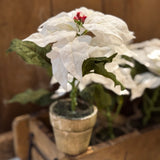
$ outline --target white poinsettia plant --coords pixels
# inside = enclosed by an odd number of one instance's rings
[[[49,73],[52,70],[53,75],[51,83],[58,82],[61,84],[59,91],[71,91],[72,106],[72,110],[74,110],[77,103],[77,89],[83,90],[86,86],[92,82],[103,84],[103,86],[119,95],[130,94],[130,93],[127,89],[131,90],[131,100],[141,96],[146,88],[154,88],[160,85],[159,75],[158,77],[149,72],[137,74],[134,78],[131,75],[132,70],[136,64],[131,61],[127,58],[133,58],[154,72],[160,72],[157,70],[158,60],[155,65],[153,58],[153,54],[146,54],[138,52],[142,52],[136,48],[142,44],[133,44],[129,45],[134,37],[132,32],[129,31],[126,23],[122,20],[114,16],[105,14],[83,7],[67,13],[63,12],[49,19],[38,27],[38,32],[34,33],[22,41],[15,39],[10,46],[9,51],[14,51],[22,57],[28,64],[35,64],[46,68]],[[154,65],[150,65],[152,61]],[[150,49],[149,51],[146,53],[150,53]],[[149,56],[151,57],[149,61]],[[130,67],[123,67],[128,66]]]
[[[77,104],[76,99],[76,92],[79,84],[83,88],[83,84],[88,83],[83,79],[87,79],[87,74],[90,73],[89,77],[96,76],[107,79],[113,84],[108,87],[116,92],[124,93],[128,93],[128,90],[121,91],[121,89],[124,89],[120,81],[113,72],[121,64],[128,63],[126,64],[133,65],[128,61],[121,58],[122,53],[124,56],[125,54],[130,56],[130,52],[126,46],[134,37],[132,32],[129,31],[127,26],[125,22],[118,18],[110,15],[108,15],[82,7],[68,13],[64,12],[61,13],[56,16],[49,19],[45,22],[38,28],[38,32],[31,35],[23,41],[31,41],[35,43],[40,47],[44,47],[49,44],[52,44],[51,49],[47,56],[51,60],[54,79],[56,79],[65,90],[69,90],[70,88],[69,83],[72,87],[71,89],[72,107],[73,111]],[[118,91],[114,88],[117,84]]]

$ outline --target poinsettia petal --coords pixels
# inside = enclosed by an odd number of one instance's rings
[[[132,57],[133,55],[133,58],[137,60],[139,62],[143,64],[152,72],[160,76],[160,40],[158,39],[153,39],[151,40],[142,42],[133,44],[129,46],[130,48],[133,52]]]
[[[31,41],[42,47],[44,47],[50,43],[55,43],[55,42],[63,40],[65,38],[71,37],[74,38],[76,34],[76,32],[74,31],[57,31],[54,33],[52,33],[44,35],[45,34],[39,33],[35,33],[31,35],[22,41]]]
[[[63,12],[54,17],[49,18],[49,19],[39,26],[38,31],[44,34],[48,32],[53,33],[57,31],[61,31],[65,30],[68,31],[72,31],[76,30],[76,25],[73,20],[72,17],[71,17],[67,14],[69,13]]]
[[[134,38],[133,33],[128,30],[128,27],[126,23],[122,20],[121,19],[111,15],[105,15],[98,12],[93,12],[92,15],[87,16],[87,18],[84,24],[84,27],[88,30],[92,32],[97,36],[95,38],[99,40],[101,39],[100,43],[101,42],[103,43],[114,44],[122,44],[122,43],[126,44],[128,43]]]
[[[99,57],[110,56],[114,54],[116,52],[114,51],[109,47],[107,46],[103,47],[95,46],[91,46],[89,49],[89,57]]]
[[[148,72],[146,73],[140,74],[135,76],[135,79],[136,87],[133,87],[131,90],[132,94],[131,98],[132,100],[138,97],[142,96],[143,93],[146,88],[150,88],[152,89],[157,87],[160,86],[160,77],[158,77]]]
[[[67,89],[68,77],[68,73],[65,67],[64,66],[60,56],[59,52],[55,51],[57,50],[52,50],[49,54],[49,55],[51,59],[52,66],[52,70],[54,77],[60,84],[66,91]]]
[[[79,80],[82,78],[82,65],[83,61],[89,57],[88,54],[89,47],[88,43],[89,44],[91,40],[91,37],[89,36],[79,36],[81,37],[76,37],[73,41],[67,44],[62,48],[61,47],[60,52],[61,58],[65,67],[70,74]]]
[[[82,90],[89,84],[93,82],[102,84],[104,87],[110,90],[111,90],[118,95],[126,95],[130,93],[126,90],[126,89],[122,91],[120,87],[121,86],[117,86],[115,87],[114,83],[111,79],[107,78],[105,78],[105,77],[94,73],[90,73],[90,74],[84,76],[81,81],[79,85],[80,90]]]
[[[136,86],[135,83],[130,74],[131,71],[130,68],[120,68],[119,66],[119,68],[113,71],[113,72],[116,76],[116,77],[124,86],[125,87],[128,89],[130,89]]]

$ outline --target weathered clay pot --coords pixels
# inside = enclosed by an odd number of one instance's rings
[[[97,109],[95,106],[92,114],[82,118],[67,119],[64,117],[58,115],[53,112],[53,109],[56,104],[57,103],[53,103],[50,107],[50,121],[53,127],[57,148],[61,151],[67,154],[72,155],[77,155],[81,153],[86,151],[88,147],[90,140],[92,132],[92,130],[95,124],[97,116]]]

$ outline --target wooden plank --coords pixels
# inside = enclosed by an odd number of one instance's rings
[[[125,18],[128,24],[130,29],[135,32],[136,38],[137,36],[136,41],[142,41],[147,40],[153,38],[160,38],[160,19],[158,15],[159,15],[160,11],[159,12],[160,1],[158,0],[129,0],[131,1],[126,1]]]
[[[30,65],[25,64],[23,60],[22,60],[15,54],[6,55],[6,51],[9,46],[10,42],[13,38],[18,38],[22,39],[30,35],[31,33],[36,32],[37,28],[40,24],[51,16],[50,0],[30,0],[24,1],[18,0],[12,1],[14,0],[0,0],[0,32],[1,37],[0,42],[0,60],[1,58],[0,67],[0,125],[0,132],[7,130],[11,127],[11,120],[18,115],[27,113],[36,109],[28,105],[24,107],[20,105],[16,104],[6,104],[6,100],[10,99],[12,96],[20,92],[22,92],[29,88],[36,89],[40,87],[47,87],[49,83],[49,79],[47,75],[44,70],[38,67],[34,67]]]
[[[125,7],[126,3],[125,0],[102,0],[103,4],[103,7],[104,13],[113,15],[123,19],[125,18]]]
[[[58,151],[56,147],[55,143],[53,139],[53,135],[51,135],[51,131],[40,121],[36,118],[38,117],[41,119],[46,119],[46,112],[42,112],[42,116],[41,114],[37,116],[34,118],[30,119],[29,124],[30,128],[30,132],[34,135],[32,140],[33,144],[32,151],[32,156],[33,160],[41,159],[45,159],[48,158],[48,160],[52,160],[55,158],[57,158],[61,160],[98,160],[96,159],[105,160],[107,159],[112,160],[123,160],[125,159],[130,160],[134,160],[136,157],[136,160],[149,160],[153,159],[158,160],[160,159],[159,150],[160,152],[160,126],[155,127],[151,130],[140,132],[142,133],[136,132],[122,136],[113,140],[93,146],[89,146],[87,152],[77,156],[68,156]],[[23,133],[21,131],[21,135],[18,137],[22,137]],[[45,157],[47,158],[42,158]],[[154,158],[156,157],[157,159]]]
[[[126,160],[124,159],[131,160],[152,160],[150,159],[159,160],[160,158],[160,153],[159,155],[160,149],[160,128],[159,128],[140,134],[136,134],[130,137],[123,139],[119,138],[118,140],[116,139],[111,143],[105,147],[92,153],[82,157],[76,158],[74,159],[81,160],[98,160],[96,159],[105,160]]]
[[[102,4],[104,13],[111,14],[123,19],[128,25],[130,30],[135,32],[136,39],[134,40],[137,41],[142,41],[147,40],[153,38],[160,38],[160,20],[158,14],[159,16],[159,11],[160,1],[158,0],[128,0],[130,1],[124,0],[102,0],[103,6]]]
[[[8,160],[10,158],[14,157],[13,142],[13,136],[12,132],[5,132],[7,133],[0,134],[0,160]]]
[[[14,148],[16,156],[20,158],[22,159],[20,160],[26,160],[28,159],[29,147],[29,120],[30,116],[28,115],[21,115],[23,116],[16,117],[14,121],[13,122],[13,126],[12,124],[13,130],[14,144]]]
[[[101,0],[95,0],[97,1],[89,0],[73,0],[75,1],[71,0],[50,0],[52,1],[53,15],[55,15],[63,11],[67,11],[67,12],[75,9],[84,6],[88,8],[93,9],[98,11],[102,11],[102,4]]]
[[[33,133],[34,137],[33,138],[33,142],[38,148],[44,155],[45,156],[50,160],[53,160],[55,158],[63,158],[65,155],[57,150],[55,143],[51,140],[52,139],[48,137],[46,133],[48,132],[47,129],[40,121],[36,120],[31,120],[30,123],[30,132]],[[43,131],[42,129],[43,127]],[[44,131],[45,129],[45,133]]]
[[[34,147],[31,152],[32,152],[32,160],[44,160],[39,154]]]

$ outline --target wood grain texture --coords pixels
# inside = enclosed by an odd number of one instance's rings
[[[160,1],[158,0],[132,0],[126,1],[128,0],[102,0],[104,4],[104,12],[108,14],[111,14],[123,19],[128,25],[130,30],[135,32],[136,39],[134,40],[137,41],[142,41],[147,40],[153,38],[160,38],[160,19],[158,15],[159,15],[160,11],[159,12]]]
[[[154,159],[155,160],[159,160],[160,158],[160,153],[159,155],[160,147],[160,125],[148,129],[141,132],[136,131],[132,133],[122,136],[119,137],[113,140],[108,141],[94,146],[89,146],[87,151],[86,152],[76,156],[68,156],[64,154],[57,150],[55,143],[53,139],[53,135],[50,129],[39,119],[39,114],[38,116],[30,118],[29,123],[29,127],[30,133],[34,134],[33,139],[32,156],[33,160],[37,160],[38,158],[43,159],[42,157],[45,156],[45,158],[49,160],[54,160],[52,159],[57,158],[60,160],[136,160],[150,160]],[[19,131],[19,138],[23,140],[23,133]],[[17,119],[25,120],[23,116],[21,116]],[[25,123],[21,123],[21,124],[25,125],[21,128],[26,127]]]
[[[53,15],[59,14],[57,13],[64,11],[68,11],[66,12],[73,10],[73,9],[82,7],[82,6],[92,9],[99,11],[102,11],[102,4],[101,0],[95,0],[97,1],[89,0],[80,0],[82,1],[78,0],[52,0],[53,9],[52,12],[53,10]]]
[[[5,132],[7,133],[0,134],[0,160],[7,160],[15,156],[14,154],[13,143],[13,136],[12,132]]]
[[[29,88],[35,89],[41,87],[46,87],[49,83],[49,79],[44,70],[37,67],[35,67],[25,64],[23,60],[20,59],[17,55],[13,53],[9,55],[6,55],[6,51],[9,46],[10,42],[13,38],[18,38],[22,39],[26,37],[32,33],[36,31],[37,27],[45,20],[50,16],[50,0],[42,1],[44,0],[29,0],[25,1],[17,0],[11,1],[13,0],[0,0],[0,28],[1,26],[0,33],[1,37],[0,42],[0,132],[7,130],[11,127],[11,122],[16,115],[22,114],[26,112],[30,112],[36,110],[26,106],[24,107],[18,104],[14,104],[10,105],[5,102],[16,94],[24,91]]]
[[[39,156],[39,154],[35,148],[33,148],[31,152],[32,156],[32,159],[35,160],[44,160],[41,156],[40,154]]]
[[[33,140],[34,146],[35,144],[38,148],[44,155],[46,157],[50,160],[54,160],[52,159],[56,158],[60,159],[64,157],[64,154],[63,153],[58,151],[56,147],[55,142],[52,141],[47,135],[48,131],[47,130],[43,124],[43,123],[35,119],[36,120],[30,120],[29,126],[30,128],[30,133],[32,133],[34,135]],[[35,155],[36,154],[32,155],[35,156]],[[37,159],[32,159],[35,160]],[[45,129],[45,133],[44,131]]]
[[[118,17],[124,19],[125,15],[125,8],[126,2],[125,4],[124,0],[102,0],[103,6],[103,12],[106,14],[110,14]]]
[[[135,31],[135,36],[137,37],[136,41],[141,41],[153,38],[160,38],[160,20],[159,16],[160,10],[159,11],[160,1],[158,0],[136,0],[129,0],[131,1],[127,1],[125,12],[125,19],[128,24],[130,29],[133,31]]]
[[[16,117],[13,122],[12,126],[13,130],[14,147],[14,149],[15,153],[17,157],[18,157],[22,160],[26,160],[28,159],[29,147],[30,144],[29,139],[29,120],[30,116],[28,115],[21,115],[23,116]]]
[[[159,129],[157,128],[158,129],[148,131],[144,133],[140,134],[136,134],[131,136],[125,137],[127,136],[121,137],[112,141],[110,141],[110,145],[107,146],[102,149],[95,151],[91,154],[86,155],[86,157],[78,158],[76,159],[79,160],[99,160],[97,159],[104,160],[136,160],[150,160],[154,159],[155,160],[159,160],[160,158],[160,153],[159,155],[160,147],[160,127]]]

